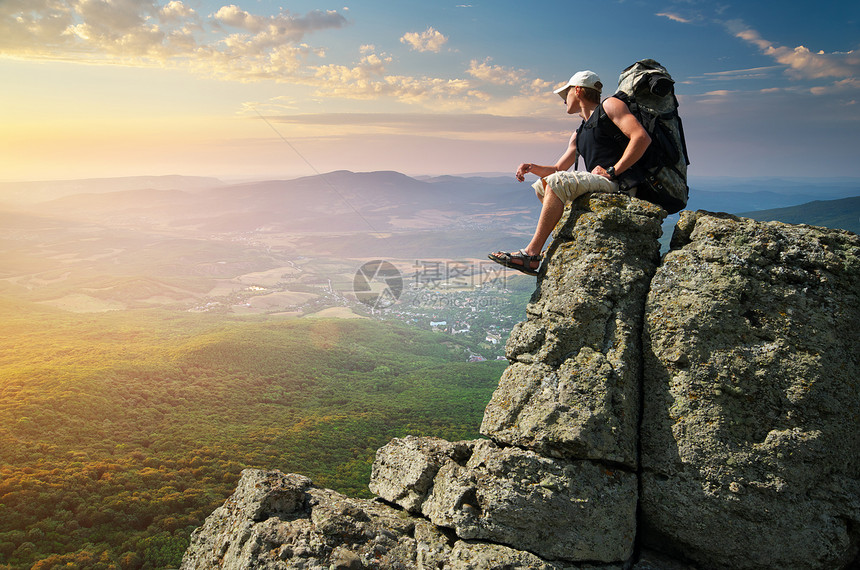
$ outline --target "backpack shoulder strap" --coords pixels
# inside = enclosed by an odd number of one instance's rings
[[[625,146],[628,142],[627,138],[620,129],[608,116],[605,110],[602,101],[595,112],[598,113],[597,122],[604,128],[608,130],[619,145]],[[617,94],[612,96],[618,98],[628,104],[626,98],[617,97]]]
[[[611,96],[618,99],[625,103],[630,111],[635,115],[638,114],[639,106],[636,100],[630,95],[624,91],[619,91]]]

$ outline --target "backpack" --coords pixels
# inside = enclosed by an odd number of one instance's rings
[[[635,196],[661,206],[671,215],[686,207],[689,191],[687,183],[687,167],[690,163],[688,156],[681,118],[678,114],[678,102],[674,92],[674,81],[664,67],[652,59],[644,59],[633,64],[620,73],[617,93],[613,96],[625,102],[633,115],[638,119],[650,136],[652,141],[645,153],[633,167],[638,184]],[[623,145],[627,144],[627,138],[618,130],[618,134],[624,139]]]

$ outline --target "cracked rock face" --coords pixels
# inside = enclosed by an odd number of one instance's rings
[[[660,224],[666,212],[647,202],[614,195],[595,195],[577,200],[556,229],[556,238],[548,252],[547,268],[527,309],[528,319],[514,327],[505,350],[513,365],[506,370],[484,414],[481,433],[496,441],[533,450],[552,457],[596,460],[622,464],[632,471],[636,469],[640,399],[639,395],[642,321],[649,283],[659,261]]]
[[[634,473],[605,467],[590,461],[570,461],[547,458],[530,451],[517,448],[500,448],[490,441],[482,440],[452,443],[437,439],[408,437],[394,440],[378,451],[370,488],[382,498],[422,514],[437,526],[452,529],[459,538],[489,541],[532,552],[546,559],[577,561],[617,562],[627,560],[632,554],[636,523],[637,483]],[[396,466],[405,464],[424,465],[426,473],[434,473],[432,483],[416,494],[411,480],[390,477]]]
[[[674,246],[655,275],[648,298],[644,387],[642,506],[647,540],[671,549],[710,568],[840,568],[856,554],[860,518],[860,342],[860,238],[847,232],[775,223],[759,223],[730,216],[685,212],[674,235]]]
[[[491,568],[561,570],[572,566],[544,560],[535,554],[501,545],[457,539],[424,519],[376,501],[351,499],[330,490],[315,487],[304,477],[280,473],[279,471],[244,470],[235,493],[208,517],[204,525],[193,534],[191,543],[182,561],[181,570],[227,569],[234,570],[332,570],[386,569],[419,570],[434,568],[445,570],[478,570]],[[585,564],[575,567],[599,570],[622,570],[620,565]],[[286,505],[280,504],[285,494],[296,500]]]
[[[416,437],[397,438],[378,450],[369,487],[381,500],[354,500],[315,486],[304,476],[251,470],[245,471],[236,491],[194,534],[181,569],[226,568],[295,569],[497,569],[706,570],[835,569],[860,566],[860,327],[860,238],[847,232],[748,220],[724,214],[683,212],[670,251],[660,263],[657,240],[664,211],[645,202],[613,194],[579,198],[561,220],[525,320],[514,328],[506,349],[510,363],[485,412],[481,432],[490,439],[458,442]]]

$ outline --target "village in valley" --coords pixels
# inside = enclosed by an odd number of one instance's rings
[[[468,361],[475,362],[504,358],[504,346],[512,327],[525,318],[525,307],[531,290],[524,294],[520,291],[507,288],[503,282],[478,286],[472,289],[429,290],[418,284],[412,284],[406,288],[399,301],[389,307],[371,311],[375,318],[400,321],[416,327],[459,337],[468,342],[472,351],[467,357]]]
[[[503,360],[505,343],[511,330],[516,323],[525,319],[525,307],[534,288],[534,279],[511,272],[493,263],[431,262],[415,261],[412,273],[402,275],[402,288],[396,298],[379,295],[374,302],[360,301],[352,294],[338,294],[330,290],[330,299],[360,315],[380,320],[396,321],[418,328],[456,337],[468,346],[465,357],[469,362],[481,362],[487,360]]]
[[[334,262],[300,259],[291,266],[228,279],[203,299],[199,299],[184,310],[196,312],[269,315],[275,317],[300,318],[369,318],[374,320],[399,322],[408,326],[454,337],[464,346],[464,359],[471,362],[504,359],[504,349],[509,333],[516,323],[525,319],[525,308],[534,289],[534,278],[522,275],[490,262],[417,261],[371,262],[388,264],[390,275],[371,278],[364,293],[357,290],[360,273],[346,260]]]

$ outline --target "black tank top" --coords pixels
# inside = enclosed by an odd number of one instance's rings
[[[618,128],[607,116],[601,103],[592,113],[587,121],[583,121],[577,130],[576,146],[585,163],[586,171],[590,172],[598,165],[605,169],[615,164],[621,157],[629,141]]]

